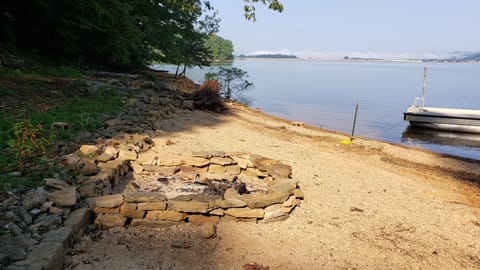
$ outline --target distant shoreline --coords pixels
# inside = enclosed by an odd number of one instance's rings
[[[376,63],[374,62],[383,63],[417,63],[422,64],[420,63],[429,64],[480,64],[480,62],[476,61],[452,61],[440,60],[436,61],[432,60],[410,59],[364,59],[360,58],[350,59],[333,59],[311,58],[303,58],[299,57],[295,58],[253,58],[235,57],[233,61],[285,61],[300,62],[298,61],[307,62],[309,61],[314,62],[341,62],[352,63],[359,62],[357,63],[364,62],[369,62]]]

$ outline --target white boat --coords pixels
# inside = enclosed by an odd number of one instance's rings
[[[404,113],[404,120],[409,121],[411,126],[458,132],[471,133],[480,133],[480,110],[445,108],[425,107],[426,69],[425,67],[424,72],[423,93],[422,97],[416,97],[412,105],[410,105]],[[419,100],[422,103],[419,105]]]

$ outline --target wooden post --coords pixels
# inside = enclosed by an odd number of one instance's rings
[[[356,124],[357,115],[359,103],[357,100],[356,104],[354,116],[354,118],[352,130],[351,136],[350,140],[353,141],[354,137],[355,128]]]

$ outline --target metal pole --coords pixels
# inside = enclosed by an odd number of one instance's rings
[[[423,85],[422,98],[422,108],[424,107],[425,103],[426,86],[427,80],[427,67],[424,67]]]
[[[355,129],[356,123],[357,115],[359,103],[357,100],[356,104],[354,118],[352,130],[351,136],[350,140],[351,139],[352,142],[354,138],[354,136]]]

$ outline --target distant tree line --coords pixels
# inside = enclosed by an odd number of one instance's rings
[[[228,58],[230,44],[225,42],[218,45],[211,35],[218,31],[219,21],[213,8],[208,1],[202,0],[47,0],[1,0],[0,5],[0,48],[13,48],[23,53],[35,54],[45,58],[62,60],[80,64],[109,66],[116,68],[129,68],[141,66],[153,61],[159,61],[188,66],[199,65],[207,65],[217,56]],[[282,11],[284,7],[276,0],[243,0],[245,4],[245,18],[255,20],[255,4],[260,3],[273,10]]]

